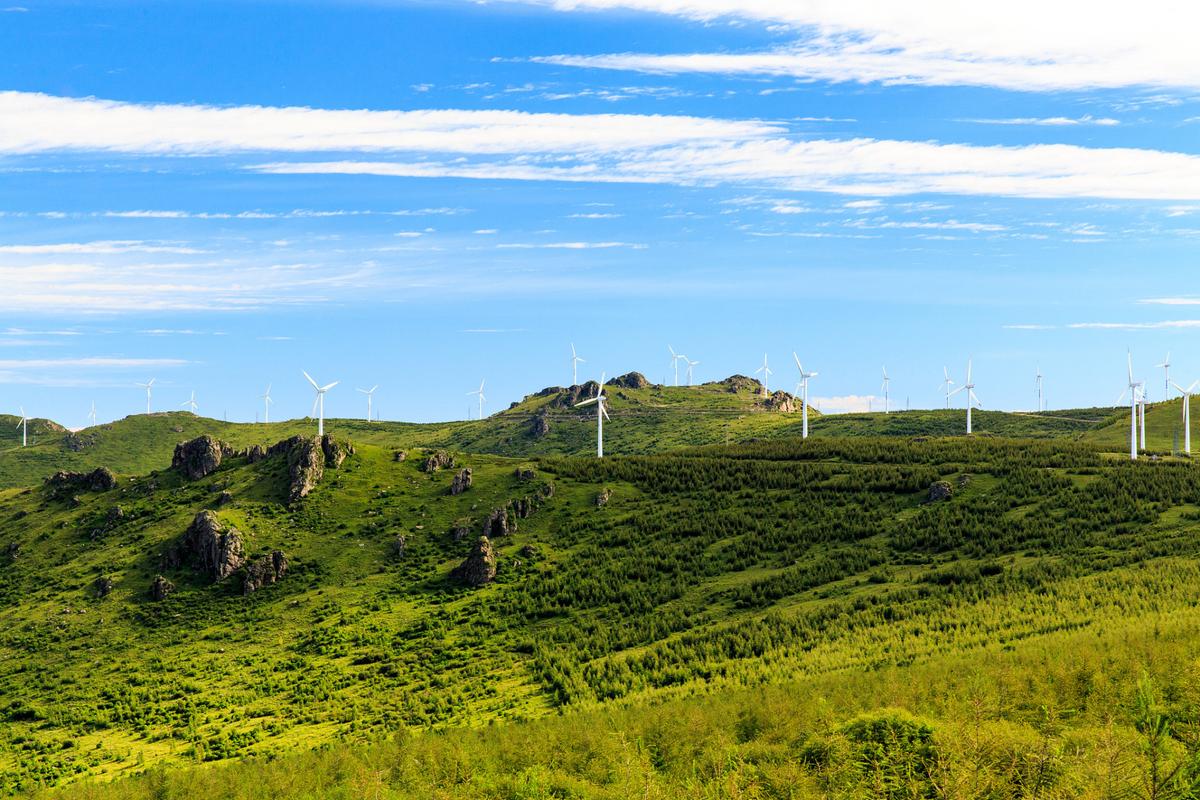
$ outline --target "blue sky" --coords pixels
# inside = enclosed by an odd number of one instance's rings
[[[541,386],[570,382],[569,343],[586,358],[585,375],[641,370],[655,381],[668,377],[668,344],[698,360],[701,381],[754,370],[768,352],[779,387],[795,385],[792,350],[820,373],[811,388],[825,410],[866,408],[887,365],[894,403],[936,406],[943,365],[960,381],[970,356],[986,408],[1031,408],[1038,365],[1052,406],[1111,404],[1123,386],[1126,347],[1158,400],[1167,350],[1182,383],[1199,377],[1200,82],[1192,41],[1197,13],[1165,1],[1140,4],[1136,15],[1077,2],[985,4],[846,2],[694,0],[529,0],[522,2],[93,3],[15,1],[0,11],[0,408],[82,425],[92,400],[102,421],[144,408],[136,382],[156,377],[155,407],[178,408],[194,388],[203,414],[252,421],[271,382],[277,417],[305,415],[312,395],[299,370],[341,384],[327,397],[330,416],[362,415],[366,402],[352,389],[380,384],[375,405],[384,418],[422,421],[463,417],[481,377],[493,412]]]

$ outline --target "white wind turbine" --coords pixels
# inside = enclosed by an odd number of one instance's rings
[[[324,386],[320,386],[306,371],[301,372],[315,390],[316,394],[311,414],[318,413],[318,435],[323,435],[324,407],[324,399],[325,395],[328,391],[339,383],[339,381],[333,382]]]
[[[606,409],[607,396],[604,394],[605,378],[607,373],[602,373],[596,396],[590,399],[574,404],[576,408],[587,406],[593,404],[597,404],[597,458],[603,458],[603,426],[604,420],[610,418]]]
[[[978,404],[982,408],[982,404],[978,399],[974,391],[975,385],[972,381],[972,360],[969,358],[966,376],[966,382],[953,392],[950,395],[956,394],[961,391],[966,391],[966,431],[968,435],[972,433],[972,409],[974,404]]]
[[[769,376],[774,373],[769,367],[767,354],[764,353],[763,365],[756,370],[754,374],[763,373],[762,388],[762,396],[766,397],[769,393]]]
[[[1044,377],[1040,370],[1040,366],[1038,366],[1035,379],[1035,385],[1037,393],[1038,403],[1038,412],[1044,411],[1043,387]]]
[[[884,396],[884,413],[889,414],[889,394],[890,380],[885,365],[882,370],[882,389]]]
[[[196,414],[198,407],[195,397],[195,390],[191,391],[190,399],[181,403],[181,407],[188,407],[192,414]]]
[[[806,439],[808,435],[808,380],[819,375],[816,371],[810,372],[806,372],[803,368],[797,354],[794,351],[793,356],[800,375],[800,380],[799,384],[802,394],[802,439]]]
[[[96,412],[95,403],[96,402],[92,401],[90,411],[88,416],[91,422],[91,427],[95,427],[96,423]]]
[[[271,397],[271,392],[272,384],[268,384],[265,393],[259,397],[264,401],[264,423],[269,423],[269,409],[273,401]]]
[[[156,378],[152,378],[147,381],[148,382],[135,384],[140,388],[144,388],[146,392],[146,398],[147,402],[146,413],[150,415],[151,411],[152,387],[156,380]]]
[[[693,380],[693,368],[701,363],[700,362],[691,360],[684,357],[687,364],[686,376],[687,374],[687,385],[691,387]]]
[[[1139,407],[1138,396],[1143,383],[1134,380],[1132,369],[1132,360],[1131,353],[1127,353],[1127,386],[1118,398],[1117,402],[1118,406],[1128,392],[1130,399],[1131,424],[1130,433],[1130,460],[1136,460],[1138,456],[1138,411]]]
[[[372,420],[372,402],[374,393],[378,388],[378,384],[367,390],[359,388],[355,390],[367,396],[367,412],[366,421],[371,422]]]
[[[687,357],[681,354],[677,354],[671,345],[667,345],[672,358],[672,366],[674,370],[674,385],[679,387],[679,360],[687,361]]]
[[[1170,352],[1168,352],[1166,357],[1162,363],[1155,365],[1158,368],[1164,369],[1164,401],[1169,399],[1169,395],[1171,382],[1169,372],[1171,366],[1170,359]]]
[[[22,447],[27,446],[27,425],[28,419],[24,411],[23,407],[20,407],[20,419],[15,427],[22,429]]]
[[[1185,454],[1190,456],[1191,452],[1190,419],[1190,407],[1192,394],[1200,383],[1200,379],[1185,388],[1172,381],[1172,385],[1183,395],[1183,406],[1182,413],[1184,432],[1184,448]]]
[[[466,395],[478,395],[478,419],[482,420],[483,416],[483,405],[486,399],[483,391],[484,387],[485,379],[481,381],[480,386],[478,390],[467,392]]]
[[[577,355],[576,349],[573,343],[571,343],[571,348],[572,382],[572,386],[578,385],[577,368],[578,363],[584,363],[585,359]]]
[[[955,382],[949,377],[948,368],[944,366],[944,381],[938,386],[943,390],[945,398],[945,408],[949,409],[950,405],[951,387]]]

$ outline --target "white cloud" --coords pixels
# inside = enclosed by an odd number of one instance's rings
[[[498,233],[498,229],[478,229],[472,232],[477,235],[493,235]]]
[[[30,245],[0,245],[0,254],[35,255],[88,254],[97,255],[132,253],[149,253],[196,254],[202,251],[189,247],[134,241],[115,240],[111,241],[97,241],[82,243],[65,243]]]
[[[916,0],[904,4],[887,0],[815,0],[788,2],[781,0],[525,0],[564,11],[629,9],[707,21],[729,18],[788,25],[799,37],[792,45],[768,51],[732,53],[557,55],[536,59],[552,64],[660,73],[711,73],[781,75],[811,80],[982,86],[1041,91],[1127,87],[1200,88],[1200,59],[1196,58],[1193,32],[1200,26],[1200,7],[1175,0],[1147,0],[1136,5],[1088,0],[1011,0],[1005,3],[976,3],[957,0]]]
[[[1136,323],[1126,322],[1100,322],[1072,323],[1066,327],[1074,329],[1097,329],[1128,330],[1183,329],[1200,328],[1200,320],[1192,319],[1185,320],[1172,320]]]
[[[865,200],[860,200],[850,201],[843,204],[845,208],[852,209],[875,209],[880,207],[884,204],[880,200],[874,199],[867,199]]]
[[[793,139],[781,125],[757,120],[722,120],[682,116],[533,114],[503,111],[330,111],[302,108],[155,106],[0,92],[0,155],[78,150],[156,155],[231,153],[306,153],[345,151],[380,154],[387,160],[269,161],[250,168],[269,174],[361,174],[427,178],[450,177],[498,180],[659,183],[689,185],[746,184],[792,190],[880,196],[919,193],[970,194],[1030,197],[1192,200],[1200,198],[1200,155],[1130,148],[1092,148],[1070,145],[983,146],[869,139]],[[275,218],[277,212],[239,212],[238,218]],[[346,211],[307,211],[310,216],[342,215]]]
[[[1179,306],[1183,306],[1200,305],[1200,297],[1162,297],[1160,298],[1153,298],[1143,299],[1138,302],[1141,304]]]
[[[824,414],[857,413],[865,413],[873,410],[883,412],[883,398],[872,395],[846,395],[844,396],[836,396],[810,397],[810,403]]]
[[[1004,125],[1044,126],[1074,126],[1083,125],[1106,126],[1115,126],[1120,124],[1119,120],[1113,118],[1103,117],[1098,118],[1090,115],[1086,115],[1077,118],[1059,117],[1032,118],[1034,117],[994,119],[963,119],[957,121],[981,124]]]
[[[617,213],[577,213],[568,215],[568,218],[577,219],[614,219],[622,217],[624,215]]]
[[[568,249],[572,250],[620,248],[645,249],[647,245],[613,241],[603,242],[565,242],[543,243],[503,243],[495,246],[499,249]]]

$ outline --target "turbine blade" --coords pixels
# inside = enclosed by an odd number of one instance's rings
[[[304,376],[313,387],[315,390],[320,388],[316,381],[305,371],[301,370]]]
[[[599,396],[593,398],[579,402],[573,406],[577,408],[593,404],[599,402]]]
[[[602,403],[599,407],[600,408],[600,412],[605,419],[609,420],[610,418],[606,408]]]
[[[320,393],[314,398],[314,402],[310,413],[310,417],[316,414],[317,409],[320,397]]]
[[[323,387],[319,387],[319,391],[323,393],[327,391],[340,383],[340,381],[335,381]]]

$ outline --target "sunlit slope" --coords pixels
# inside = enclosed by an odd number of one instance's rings
[[[303,500],[287,505],[288,461],[278,456],[254,463],[236,457],[196,482],[169,471],[123,479],[117,489],[50,496],[41,488],[0,492],[0,778],[7,787],[138,770],[143,764],[200,762],[379,737],[432,725],[470,726],[738,686],[860,674],[1032,642],[1065,631],[1103,631],[1168,614],[1194,620],[1200,546],[1200,469],[1184,462],[1124,462],[1074,442],[967,438],[823,438],[709,447],[652,457],[514,459],[457,453],[454,468],[422,472],[423,451],[397,462],[393,448],[363,444]],[[190,567],[169,566],[163,558],[201,509],[243,533],[248,557],[280,549],[290,565],[281,581],[245,597],[236,574],[216,584]],[[495,582],[473,590],[452,576],[496,508],[532,508],[504,536],[493,536],[499,569]],[[160,573],[177,587],[164,601],[150,599],[150,583]],[[472,468],[472,488],[455,496],[449,486],[461,465]],[[946,481],[951,499],[928,503],[932,483]],[[113,581],[107,597],[96,596],[99,577]]]
[[[1168,401],[1151,404],[1146,407],[1147,450],[1161,454],[1179,453],[1184,449],[1183,399]],[[1127,453],[1129,449],[1130,411],[1127,407],[1113,409],[1113,416],[1109,424],[1087,433],[1086,440],[1114,452]],[[1191,407],[1193,452],[1200,454],[1200,404],[1200,399],[1193,398]]]

